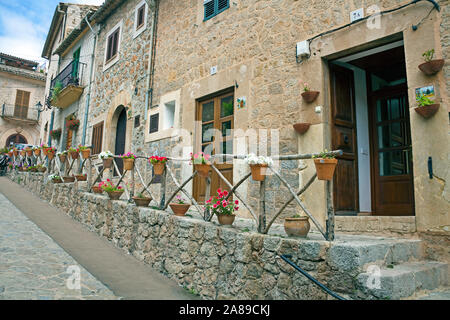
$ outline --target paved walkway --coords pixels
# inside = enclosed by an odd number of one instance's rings
[[[172,281],[115,247],[111,243],[86,229],[80,224],[11,181],[4,177],[0,177],[0,299],[116,299],[120,296],[124,299],[198,299]],[[71,290],[66,286],[70,275],[67,268],[73,266],[80,268],[81,290]],[[76,277],[72,276],[71,285],[76,284]]]

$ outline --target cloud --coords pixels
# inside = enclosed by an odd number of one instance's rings
[[[81,4],[92,5],[99,5],[103,4],[104,0],[72,0],[71,3]]]

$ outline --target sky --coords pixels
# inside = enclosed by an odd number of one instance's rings
[[[68,0],[64,1],[54,0],[0,0],[0,52],[39,62],[42,63],[46,61],[41,55],[46,38],[56,7],[59,2],[64,2],[97,5],[101,5],[105,0]]]

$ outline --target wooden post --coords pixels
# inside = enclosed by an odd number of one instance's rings
[[[165,209],[167,206],[165,205],[166,195],[166,186],[167,174],[167,170],[164,170],[164,172],[162,176],[162,179],[160,191],[161,194],[160,207],[161,210]]]
[[[131,171],[131,181],[132,185],[130,193],[130,199],[134,196],[135,192],[135,170],[133,166],[133,169]],[[135,165],[136,167],[136,162]]]
[[[209,176],[205,178],[206,189],[205,192],[205,203],[210,198],[211,192],[211,181],[210,174],[207,175]],[[208,208],[204,213],[204,220],[206,221],[210,221],[212,220],[212,216],[210,211]]]
[[[326,184],[326,196],[327,214],[326,233],[328,242],[329,241],[334,241],[335,237],[335,219],[334,210],[332,202],[331,187],[331,181],[327,181]]]
[[[266,227],[266,217],[265,198],[265,191],[266,187],[265,180],[261,181],[260,182],[260,204],[259,213],[258,226],[258,231],[259,233],[263,233]]]

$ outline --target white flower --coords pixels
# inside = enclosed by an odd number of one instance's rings
[[[273,164],[273,160],[269,157],[259,156],[254,155],[256,154],[251,153],[245,158],[245,162],[250,165],[259,164],[266,164],[270,166]]]
[[[110,151],[104,151],[99,154],[99,158],[102,159],[110,158],[114,156]]]

